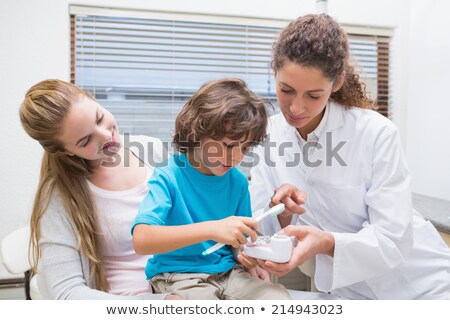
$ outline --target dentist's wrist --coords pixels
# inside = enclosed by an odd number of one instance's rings
[[[334,257],[335,244],[335,240],[334,235],[330,232],[323,232],[323,250],[321,250],[321,253]]]

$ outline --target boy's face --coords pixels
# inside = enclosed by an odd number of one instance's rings
[[[191,162],[199,172],[208,175],[222,176],[228,172],[232,168],[240,163],[252,142],[247,140],[240,141],[236,141],[226,137],[216,140],[209,138],[203,138],[200,142],[200,147],[195,149],[192,154],[194,158],[194,162]]]

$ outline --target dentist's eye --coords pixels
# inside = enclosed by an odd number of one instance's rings
[[[293,93],[293,90],[289,89],[280,88],[280,90],[281,92],[289,94],[289,93]]]

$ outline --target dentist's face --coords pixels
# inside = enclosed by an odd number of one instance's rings
[[[283,67],[276,71],[276,90],[279,106],[288,124],[296,128],[304,138],[318,126],[323,116],[325,107],[332,92],[336,91],[341,87],[334,86],[332,81],[325,77],[320,69],[311,67],[305,67],[299,64],[291,62],[286,62]]]
[[[107,161],[118,151],[121,143],[115,119],[111,113],[100,105],[95,101],[85,96],[81,95],[79,100],[72,104],[63,121],[60,134],[58,138],[63,144],[66,152],[70,155],[74,155],[90,161],[96,161],[100,160]]]

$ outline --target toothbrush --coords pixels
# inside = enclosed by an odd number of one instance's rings
[[[275,216],[275,217],[285,211],[285,205],[282,203],[273,207],[267,211],[255,218],[258,223],[262,220],[268,216]],[[218,243],[209,248],[202,252],[202,255],[207,255],[212,253],[216,251],[222,247],[226,244]]]

